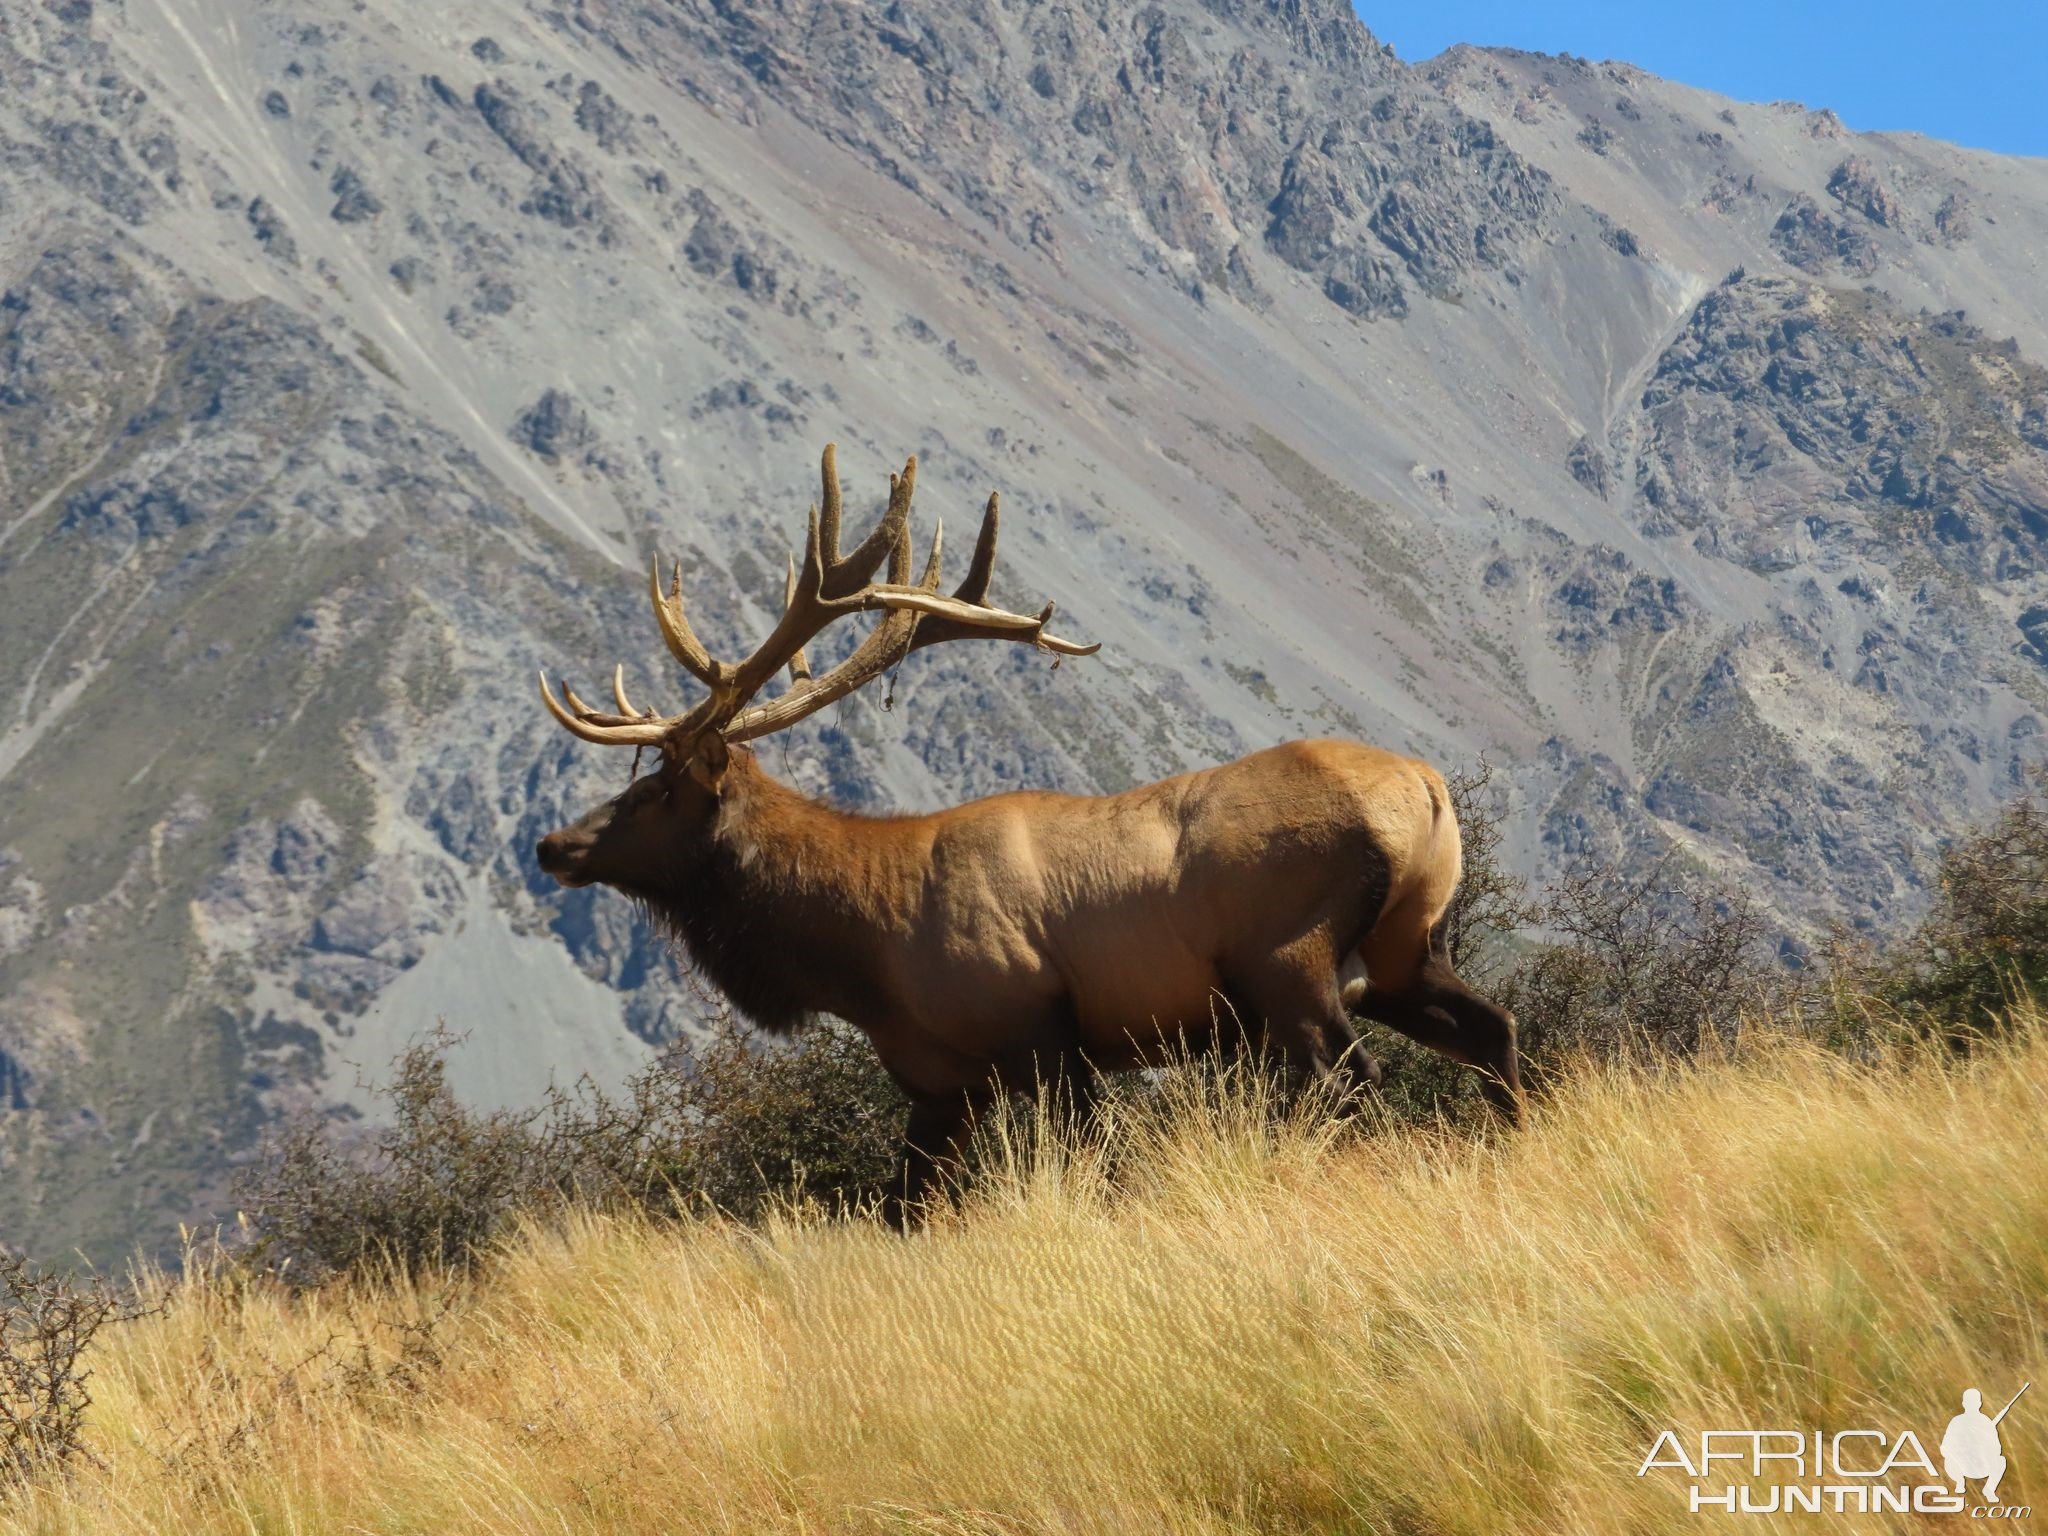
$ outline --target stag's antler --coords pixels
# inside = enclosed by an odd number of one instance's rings
[[[943,528],[936,529],[923,579],[911,586],[909,511],[915,485],[916,457],[891,479],[888,509],[878,526],[850,555],[839,554],[842,505],[834,445],[826,445],[821,462],[822,504],[811,507],[804,557],[788,567],[783,614],[760,649],[736,665],[713,659],[695,635],[682,604],[680,564],[675,567],[668,593],[662,591],[658,560],[651,574],[651,596],[664,640],[675,659],[710,691],[707,697],[684,715],[664,717],[635,707],[625,693],[622,667],[613,674],[614,713],[595,710],[564,685],[565,709],[542,675],[542,698],[558,722],[585,741],[686,750],[708,729],[729,742],[748,741],[788,727],[863,686],[918,649],[945,641],[980,638],[1019,641],[1065,656],[1089,656],[1101,647],[1072,643],[1044,633],[1055,606],[1051,602],[1035,617],[992,608],[986,601],[999,522],[999,497],[990,495],[968,575],[949,597],[938,593]],[[841,616],[880,610],[885,617],[852,654],[822,676],[813,676],[804,648]],[[775,699],[748,707],[754,696],[786,665],[792,686]],[[886,555],[889,580],[872,580]]]

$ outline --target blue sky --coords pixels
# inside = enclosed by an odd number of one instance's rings
[[[1814,108],[1831,107],[1855,130],[1908,129],[1971,146],[2009,153],[2048,155],[2048,0],[1909,4],[1891,0],[1721,0],[1695,5],[1649,0],[1355,0],[1360,18],[1408,63],[1427,58],[1458,41],[1628,61],[1655,74],[1746,100],[1794,99]]]

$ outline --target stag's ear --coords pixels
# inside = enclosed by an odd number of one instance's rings
[[[713,795],[719,794],[730,762],[730,749],[721,735],[715,729],[702,734],[694,745],[686,762],[687,771],[698,784]]]

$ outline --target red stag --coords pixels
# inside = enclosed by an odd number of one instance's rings
[[[659,766],[585,818],[540,840],[538,863],[568,887],[604,883],[645,905],[743,1014],[770,1032],[787,1032],[811,1014],[834,1014],[862,1029],[911,1103],[904,1161],[887,1209],[902,1220],[956,1157],[978,1114],[1000,1092],[1065,1079],[1085,1093],[1093,1072],[1155,1063],[1175,1045],[1207,1045],[1223,1017],[1277,1054],[1299,1080],[1349,1066],[1355,1040],[1345,1005],[1479,1070],[1489,1099],[1512,1119],[1520,1104],[1514,1020],[1454,974],[1440,924],[1460,875],[1460,837],[1442,777],[1425,763],[1348,741],[1297,741],[1111,796],[1010,792],[926,815],[874,817],[844,813],[778,784],[743,744],[789,727],[882,674],[916,649],[956,639],[1013,640],[1067,657],[1096,651],[1046,634],[1052,603],[1034,618],[988,606],[999,505],[991,494],[967,577],[949,597],[939,594],[939,536],[919,583],[909,583],[915,459],[894,477],[884,519],[851,554],[840,554],[841,498],[830,446],[801,564],[791,564],[782,616],[761,648],[737,665],[710,657],[683,612],[679,569],[666,595],[655,570],[652,605],[669,651],[708,692],[688,713],[666,718],[632,705],[615,670],[613,712],[540,687],[560,725],[591,743],[659,748]],[[837,618],[873,611],[882,618],[840,665],[814,676],[804,647]],[[751,702],[785,665],[792,681],[776,698]],[[1340,968],[1356,957],[1367,979],[1340,992]]]

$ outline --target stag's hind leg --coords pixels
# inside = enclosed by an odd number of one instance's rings
[[[1470,988],[1451,966],[1440,927],[1423,928],[1390,912],[1360,947],[1367,977],[1344,988],[1345,1007],[1479,1071],[1483,1096],[1511,1123],[1520,1123],[1521,1095],[1514,1017]]]

